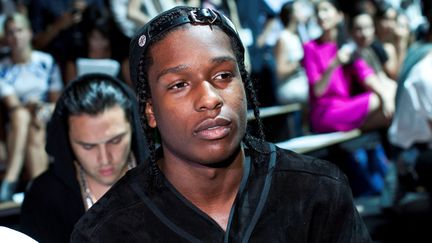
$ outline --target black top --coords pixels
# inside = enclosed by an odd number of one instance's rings
[[[48,153],[54,160],[47,171],[43,173],[32,181],[29,187],[26,191],[23,204],[21,208],[21,231],[40,242],[69,242],[70,236],[74,225],[85,212],[84,203],[82,199],[79,183],[76,176],[76,170],[74,164],[75,156],[72,151],[68,137],[67,116],[63,111],[64,107],[61,96],[55,110],[47,127],[47,145],[46,149]],[[132,101],[131,127],[132,127],[131,149],[138,164],[146,160],[148,153],[147,144],[140,124],[139,111],[134,92],[126,85],[120,81],[116,81]]]
[[[226,232],[212,219],[186,199],[163,177],[163,187],[150,193],[144,185],[145,166],[140,166],[130,171],[82,217],[76,225],[70,242],[274,242],[371,242],[368,232],[353,203],[352,194],[345,175],[333,164],[278,148],[273,152],[274,144],[256,143],[253,149],[246,149],[247,157],[244,167],[244,175],[234,204],[231,211]]]

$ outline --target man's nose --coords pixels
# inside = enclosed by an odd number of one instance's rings
[[[108,147],[104,144],[103,144],[99,146],[99,150],[98,159],[99,163],[103,164],[101,165],[105,165],[109,164],[109,156],[107,148]]]
[[[208,81],[204,81],[198,86],[199,91],[197,94],[196,109],[199,111],[213,110],[221,107],[223,103],[223,99],[220,95],[219,90],[215,87],[209,82]]]

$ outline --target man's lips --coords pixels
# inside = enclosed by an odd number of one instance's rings
[[[211,119],[207,119],[200,123],[197,127],[194,132],[194,135],[200,138],[208,140],[213,140],[222,138],[228,135],[231,129],[230,124],[231,126],[231,122],[229,119],[218,117],[219,118]]]
[[[99,172],[102,176],[111,176],[113,174],[114,170],[115,169],[111,167],[109,168],[100,169]]]

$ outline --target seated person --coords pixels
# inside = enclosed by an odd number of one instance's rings
[[[397,194],[393,206],[398,206],[405,193],[413,189],[420,184],[432,194],[432,182],[431,178],[432,170],[431,162],[432,152],[432,74],[431,70],[432,56],[432,27],[426,34],[425,39],[413,44],[409,50],[401,70],[401,76],[399,80],[396,104],[396,111],[391,125],[388,132],[388,137],[391,144],[395,146],[397,151],[396,162],[398,166],[399,185]],[[432,22],[432,1],[423,1],[423,12],[429,22]]]
[[[337,1],[333,0],[325,0],[317,2],[318,22],[324,32],[318,39],[308,42],[304,46],[304,56],[303,63],[309,81],[310,97],[310,123],[312,131],[320,133],[340,131],[347,131],[360,128],[365,131],[389,127],[394,109],[394,97],[396,90],[396,83],[386,79],[380,79],[367,64],[363,59],[359,57],[353,45],[345,44],[346,40],[343,26],[344,22],[343,13]],[[362,92],[354,94],[353,89],[355,83],[362,87]]]
[[[28,19],[24,15],[16,13],[6,18],[4,25],[6,39],[11,54],[0,60],[0,91],[1,105],[5,106],[8,118],[7,123],[7,148],[7,170],[0,189],[0,201],[11,200],[17,186],[25,161],[28,165],[30,177],[34,178],[45,170],[48,165],[48,157],[44,150],[45,144],[45,123],[49,118],[55,102],[63,86],[60,72],[52,56],[41,51],[33,50],[31,43],[32,39],[32,33]]]
[[[386,130],[390,124],[394,110],[394,100],[397,83],[389,79],[381,79],[358,53],[356,46],[348,38],[344,27],[345,21],[340,2],[335,0],[322,0],[317,2],[317,14],[318,22],[323,31],[320,37],[305,44],[303,62],[309,82],[310,105],[309,109],[310,127],[313,132],[322,133],[359,129],[363,131]],[[355,196],[372,195],[380,194],[384,188],[384,180],[387,173],[389,160],[380,141],[371,147],[358,147],[353,151],[349,151],[349,159],[345,171],[350,179],[352,189]]]
[[[21,212],[22,231],[40,242],[68,242],[74,225],[83,214],[121,177],[130,169],[145,159],[146,151],[146,144],[139,121],[139,114],[134,93],[122,82],[109,75],[99,74],[90,74],[82,76],[68,84],[58,101],[52,118],[48,125],[47,152],[53,157],[54,161],[48,170],[34,180],[26,192]]]
[[[276,91],[277,100],[279,104],[284,104],[298,102],[305,104],[307,103],[309,95],[308,90],[308,83],[306,75],[302,66],[301,65],[301,61],[303,58],[303,49],[301,41],[297,33],[298,16],[300,2],[291,1],[284,4],[279,15],[284,27],[276,43],[274,51],[276,63],[276,68],[278,79],[278,83]]]
[[[77,223],[70,242],[300,242],[370,242],[370,236],[353,202],[352,194],[346,177],[334,164],[281,149],[261,139],[263,132],[259,132],[260,139],[247,134],[247,110],[248,104],[255,110],[256,118],[259,122],[257,99],[244,64],[244,47],[232,22],[215,10],[187,7],[181,6],[164,12],[142,27],[131,42],[130,57],[132,82],[137,84],[137,93],[143,112],[141,117],[148,139],[151,155],[148,160],[135,168],[117,182]]]
[[[110,14],[107,9],[101,9],[93,7],[88,7],[83,13],[82,27],[83,29],[83,41],[84,45],[80,53],[76,53],[75,57],[70,60],[66,63],[66,68],[65,72],[66,78],[66,83],[82,74],[94,72],[110,74],[122,80],[131,85],[130,81],[129,68],[127,56],[127,51],[123,51],[123,48],[119,48],[123,42],[128,44],[129,40],[122,36]]]

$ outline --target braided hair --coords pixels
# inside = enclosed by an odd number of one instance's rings
[[[149,127],[145,111],[146,103],[152,96],[148,78],[149,67],[154,63],[149,51],[152,46],[160,41],[170,33],[180,28],[188,28],[184,25],[180,25],[159,34],[151,39],[151,43],[147,47],[146,51],[139,57],[138,68],[138,73],[136,83],[136,90],[140,111],[141,123],[147,139],[150,153],[149,162],[147,172],[147,181],[149,189],[161,186],[159,173],[160,173],[159,169],[157,165],[156,147],[158,139],[158,133],[156,129]],[[252,109],[257,122],[257,137],[252,136],[250,132],[250,126],[243,140],[246,144],[251,144],[252,141],[257,141],[264,140],[264,132],[262,122],[259,116],[259,105],[254,87],[253,81],[249,76],[244,63],[244,53],[242,44],[236,36],[216,25],[215,28],[219,28],[225,32],[228,36],[238,64],[242,80],[245,88],[248,105],[250,109]],[[187,11],[179,7],[178,11],[167,11],[160,16],[153,20],[152,27],[157,29],[169,22],[181,16],[187,15]]]

